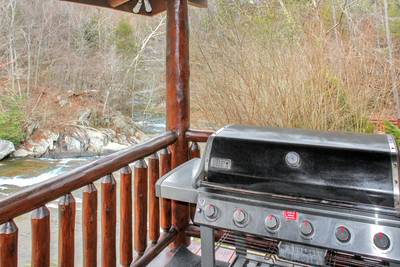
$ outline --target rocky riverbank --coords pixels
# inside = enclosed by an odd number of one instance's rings
[[[81,117],[78,124],[63,125],[63,127],[59,127],[55,130],[41,129],[37,126],[32,127],[30,136],[20,145],[16,149],[12,143],[4,140],[0,140],[0,160],[8,156],[12,158],[17,158],[32,157],[37,158],[41,157],[54,158],[98,156],[111,153],[125,148],[133,144],[139,143],[146,136],[143,132],[135,126],[135,124],[128,118],[121,115],[112,117],[112,128],[96,128],[85,126],[85,121]]]

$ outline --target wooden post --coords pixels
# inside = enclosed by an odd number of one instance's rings
[[[42,206],[32,212],[31,217],[32,239],[32,244],[31,267],[43,267],[50,266],[50,212],[46,206]]]
[[[189,85],[189,78],[190,74],[189,65],[189,41],[188,18],[188,7],[187,0],[167,0],[167,38],[166,61],[166,79],[167,83],[166,112],[166,116],[167,130],[175,131],[178,135],[177,141],[171,146],[172,158],[172,169],[188,160],[188,143],[185,134],[188,129],[190,124]],[[186,238],[184,230],[188,223],[189,216],[187,203],[172,201],[172,224],[179,233],[177,238],[174,243],[174,247],[189,244],[189,239]]]
[[[147,166],[145,160],[141,159],[136,162],[134,166],[134,247],[138,257],[142,256],[147,246],[147,202],[148,192],[147,194],[148,187],[147,170]]]
[[[155,244],[159,238],[160,234],[160,217],[159,200],[156,196],[155,184],[159,178],[159,159],[157,153],[155,153],[148,158],[148,166],[149,188],[149,238],[152,244]]]
[[[83,192],[83,198],[82,221],[83,249],[83,267],[92,267],[97,266],[97,216],[98,196],[96,187],[91,183],[86,186]]]
[[[120,172],[120,262],[122,266],[129,266],[133,259],[132,251],[133,253],[132,238],[132,172],[129,166],[123,167]]]
[[[0,225],[0,267],[17,267],[18,263],[18,229],[16,225],[13,220]]]
[[[101,184],[101,200],[102,204],[101,209],[101,219],[102,229],[101,233],[102,243],[102,266],[107,267],[116,267],[116,182],[112,174],[109,174],[102,179]]]
[[[197,143],[198,142],[192,142],[190,148],[190,159],[196,158],[200,158],[200,149]],[[195,204],[189,204],[189,210],[190,218],[194,224],[194,218],[195,214],[196,206]]]
[[[73,195],[70,193],[60,198],[59,204],[59,214],[58,249],[58,266],[63,267],[74,267],[74,240],[75,224],[76,204]]]
[[[161,213],[161,222],[160,220],[161,227],[164,232],[168,232],[171,226],[171,200],[167,199],[160,199]],[[169,148],[165,148],[160,151],[160,176],[162,176],[169,172],[171,169],[171,155],[168,149]]]

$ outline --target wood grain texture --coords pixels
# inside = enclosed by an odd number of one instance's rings
[[[171,130],[177,132],[178,138],[176,142],[170,146],[171,150],[171,164],[173,169],[188,160],[188,143],[185,135],[190,125],[190,108],[189,81],[190,77],[189,58],[189,34],[188,11],[188,4],[187,0],[170,0],[165,3],[167,3],[167,38],[166,61],[166,87],[167,91],[166,98],[166,120],[167,130]],[[172,201],[171,208],[172,218],[171,222],[174,228],[178,230],[178,236],[173,245],[175,247],[189,244],[189,240],[182,230],[187,226],[189,219],[189,214],[188,205],[183,203],[179,203]]]
[[[155,185],[159,177],[159,159],[157,153],[155,153],[148,157],[148,166],[149,188],[149,239],[152,244],[156,243],[160,235],[160,215],[159,200],[156,196],[156,189]]]
[[[138,256],[142,256],[147,246],[147,205],[148,191],[148,187],[147,166],[145,161],[142,159],[136,162],[134,166],[134,248]]]
[[[164,199],[160,198],[160,203],[161,215],[160,222],[161,228],[164,232],[168,232],[171,226],[171,200],[167,199]],[[171,155],[168,148],[163,148],[160,152],[159,158],[160,164],[160,177],[164,175],[170,171],[171,169]]]
[[[70,193],[60,198],[58,206],[59,214],[58,242],[58,267],[74,267],[74,261],[75,239],[74,235],[75,231],[75,225],[76,205],[74,197]]]
[[[120,172],[120,264],[123,266],[129,266],[133,260],[132,229],[132,172],[129,166],[123,167]]]
[[[101,225],[102,229],[101,232],[102,246],[101,261],[103,267],[116,267],[116,182],[112,174],[109,174],[102,179],[101,184]]]
[[[195,142],[207,142],[209,136],[213,134],[215,132],[208,130],[203,130],[189,129],[185,134],[188,141]]]
[[[177,135],[173,132],[167,132],[142,143],[101,158],[90,163],[55,177],[44,182],[21,191],[0,201],[0,225],[18,216],[31,211],[74,190],[81,188],[112,172],[116,171],[134,161],[152,154],[164,147],[172,143],[177,139]]]
[[[91,183],[84,188],[83,195],[82,220],[82,228],[83,250],[83,267],[93,267],[97,266],[97,217],[98,195],[97,190],[95,186]]]
[[[31,236],[32,244],[31,267],[43,267],[50,266],[50,212],[46,206],[42,206],[32,212],[31,217]]]
[[[0,225],[0,267],[18,267],[18,229],[16,225],[13,220]]]

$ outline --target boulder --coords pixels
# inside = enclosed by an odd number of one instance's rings
[[[0,140],[0,160],[1,160],[8,156],[15,151],[15,148],[13,143],[9,141],[4,140]]]
[[[12,155],[13,157],[20,158],[32,156],[34,156],[34,153],[25,149],[21,148],[22,149],[17,149]]]
[[[71,136],[66,136],[65,139],[66,150],[69,152],[81,152],[82,150],[81,142],[77,139]]]
[[[93,153],[100,154],[102,153],[103,149],[103,148],[109,141],[108,135],[104,133],[96,130],[90,129],[86,129],[86,132],[88,136],[90,141],[88,149],[88,151]]]

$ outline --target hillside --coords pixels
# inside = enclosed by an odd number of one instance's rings
[[[349,2],[344,0],[304,1],[279,0],[273,1],[227,1],[211,0],[207,10],[190,9],[191,37],[191,75],[192,121],[196,126],[216,128],[229,123],[234,123],[364,132],[377,131],[370,122],[371,117],[378,120],[397,117],[396,105],[399,69],[400,6],[398,1],[359,1]],[[13,121],[0,129],[0,138],[10,139],[18,145],[26,139],[34,138],[34,129],[39,129],[39,135],[46,131],[68,134],[71,128],[81,126],[119,131],[115,124],[115,117],[125,118],[133,127],[135,122],[162,117],[165,82],[165,14],[148,18],[56,1],[0,0],[0,122]]]

